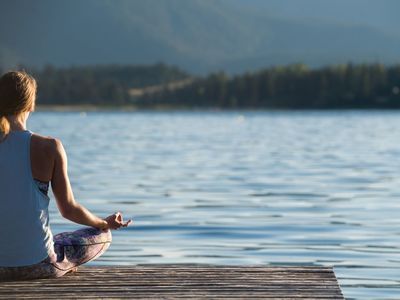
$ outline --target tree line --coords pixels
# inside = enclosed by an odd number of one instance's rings
[[[379,64],[346,64],[329,66],[313,69],[301,64],[270,67],[258,71],[235,75],[229,75],[223,72],[217,72],[202,77],[194,76],[176,67],[160,63],[146,66],[124,66],[118,65],[96,66],[84,66],[64,68],[56,68],[50,65],[41,69],[25,68],[38,79],[38,104],[57,104],[73,105],[84,104],[117,106],[122,105],[132,105],[149,108],[160,105],[174,107],[261,108],[283,109],[376,108],[400,108],[400,65],[386,66]]]
[[[310,69],[302,64],[274,67],[251,73],[247,73],[230,77],[222,72],[212,74],[196,81],[191,85],[178,90],[165,90],[157,96],[153,95],[148,97],[148,101],[191,106],[198,106],[230,108],[265,108],[288,109],[320,109],[331,108],[335,109],[348,108],[400,108],[400,65],[386,67],[380,64],[365,64],[355,65],[350,63],[342,65],[329,66],[316,69]]]

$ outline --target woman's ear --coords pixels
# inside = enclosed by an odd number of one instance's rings
[[[36,98],[35,101],[33,101],[31,108],[29,112],[34,112],[36,107]]]

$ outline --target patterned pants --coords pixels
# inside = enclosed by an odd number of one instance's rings
[[[42,261],[34,265],[18,267],[0,267],[0,280],[23,280],[45,278],[51,278],[60,277],[69,272],[78,266],[95,259],[104,253],[108,248],[112,240],[111,230],[104,231],[90,227],[86,227],[76,231],[70,232],[64,232],[54,236],[54,252]]]

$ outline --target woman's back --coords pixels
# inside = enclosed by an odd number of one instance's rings
[[[0,238],[2,246],[0,249],[0,266],[23,266],[37,263],[47,257],[53,248],[53,238],[49,226],[48,208],[49,198],[40,191],[34,180],[32,175],[31,158],[31,140],[32,132],[26,130],[22,131],[11,131],[7,136],[0,144]]]
[[[110,230],[129,226],[131,219],[124,223],[121,212],[117,212],[103,219],[96,216],[75,200],[70,183],[67,170],[67,156],[61,142],[57,139],[37,135],[27,130],[26,123],[30,113],[34,111],[36,96],[36,81],[27,72],[11,71],[0,77],[0,280],[28,279],[37,278],[58,277],[76,269],[77,266],[92,260],[104,253],[110,245],[112,238]],[[47,194],[50,182],[60,214],[70,221],[89,226],[72,232],[63,232],[53,236],[50,230],[48,209],[49,201]]]

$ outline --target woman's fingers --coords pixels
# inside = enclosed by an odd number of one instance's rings
[[[112,215],[113,217],[112,223],[110,227],[113,229],[118,229],[122,227],[126,227],[133,221],[130,219],[124,223],[123,218],[123,217],[121,212],[117,212]]]
[[[123,226],[121,227],[127,227],[132,221],[133,220],[129,220],[121,225]]]

